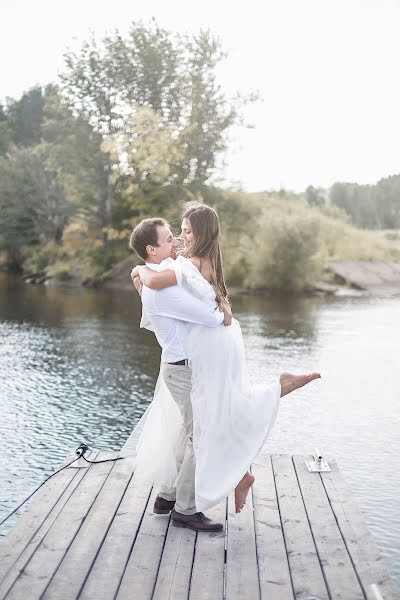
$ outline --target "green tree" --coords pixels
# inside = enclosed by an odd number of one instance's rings
[[[11,143],[12,139],[12,133],[10,125],[8,116],[4,109],[3,105],[0,104],[0,156],[4,155],[9,147]]]
[[[397,175],[382,179],[375,185],[361,185],[350,183],[335,183],[330,190],[330,198],[332,203],[344,210],[350,215],[351,221],[354,225],[362,228],[377,229],[388,229],[400,227],[400,176]]]
[[[181,136],[181,144],[185,151],[185,155],[182,165],[182,176],[185,183],[193,183],[202,185],[208,181],[215,171],[217,157],[227,149],[227,132],[231,126],[239,120],[239,107],[229,103],[216,79],[216,68],[225,55],[221,48],[220,42],[208,31],[201,31],[198,35],[188,40],[186,44],[187,52],[185,59],[185,67],[186,79],[184,84],[186,89],[185,95],[189,102],[187,108],[188,114],[185,120]]]
[[[79,115],[75,116],[60,96],[58,89],[54,86],[46,99],[44,110],[43,137],[49,147],[49,162],[62,180],[67,194],[74,206],[74,212],[78,212],[101,231],[107,224],[107,216],[104,211],[107,203],[106,195],[108,191],[109,178],[108,171],[104,169],[104,160],[105,154],[102,149],[103,138],[101,134],[93,129],[87,121]]]
[[[40,143],[42,134],[43,113],[43,109],[48,88],[43,89],[37,86],[25,92],[19,100],[11,100],[8,105],[7,112],[10,128],[12,132],[12,138],[14,143],[21,146],[32,146]]]
[[[394,228],[400,228],[400,175],[394,175],[380,180],[375,187],[376,193],[375,193],[380,219],[380,227],[389,229]]]
[[[0,237],[3,248],[7,248],[15,253],[19,248],[37,243],[42,239],[56,242],[60,242],[69,207],[65,196],[62,182],[50,164],[48,146],[44,143],[32,148],[19,148],[15,147],[4,157],[0,158]]]
[[[324,262],[324,249],[320,216],[305,207],[300,205],[295,207],[289,207],[284,211],[280,209],[264,210],[258,221],[258,236],[252,250],[256,259],[251,265],[247,279],[247,284],[251,287],[293,291],[301,290],[314,283],[322,273]]]
[[[163,123],[176,124],[181,123],[186,104],[183,100],[183,84],[185,77],[185,71],[182,59],[185,50],[180,35],[174,35],[162,28],[154,21],[148,26],[140,22],[133,22],[125,39],[118,32],[106,37],[104,41],[106,50],[109,55],[120,102],[128,114],[132,115],[138,107],[149,107],[160,116]]]
[[[99,45],[93,36],[83,44],[80,50],[76,52],[70,51],[65,54],[65,68],[60,77],[62,94],[69,108],[92,128],[95,133],[102,137],[112,136],[123,127],[124,121],[120,95],[117,84],[118,76],[113,67],[113,62],[108,51],[107,44]],[[111,178],[112,168],[112,162],[109,153],[101,151],[96,153],[97,170],[98,178],[95,185],[98,191],[99,213],[101,224],[103,244],[106,248],[108,239],[107,232],[112,226],[112,197],[113,187]]]
[[[307,201],[310,206],[323,206],[326,202],[327,198],[327,194],[325,190],[321,188],[316,188],[310,185],[306,188],[305,193],[305,197]]]
[[[128,36],[124,39],[117,31],[107,36],[99,43],[92,37],[76,52],[68,51],[65,56],[65,69],[61,76],[61,88],[62,94],[73,114],[83,119],[102,137],[113,142],[127,131],[131,131],[131,140],[136,136],[132,131],[132,123],[139,122],[138,111],[146,107],[158,116],[160,131],[170,131],[174,144],[169,146],[174,149],[173,157],[169,160],[166,178],[162,179],[160,170],[155,182],[153,170],[145,168],[141,176],[132,179],[135,186],[140,178],[142,184],[139,191],[143,198],[147,195],[150,176],[152,185],[201,185],[209,181],[214,172],[217,158],[226,148],[228,128],[240,120],[239,107],[252,98],[228,102],[216,79],[216,67],[224,56],[219,41],[207,31],[191,38],[172,34],[153,22],[147,26],[140,23],[132,23]],[[118,185],[122,183],[112,175],[121,165],[121,158],[110,152],[110,144],[102,144],[102,168],[107,177],[102,207],[103,227],[108,229],[112,224],[112,202],[118,194]],[[141,148],[146,144],[141,139]],[[136,172],[140,161],[136,161]]]

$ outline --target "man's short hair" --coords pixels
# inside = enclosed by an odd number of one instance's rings
[[[154,246],[158,246],[158,236],[157,227],[162,226],[168,226],[168,224],[163,218],[149,218],[143,220],[134,228],[130,237],[129,247],[136,252],[138,256],[144,260],[148,258],[146,247],[149,245]]]

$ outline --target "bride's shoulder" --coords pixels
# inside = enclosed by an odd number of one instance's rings
[[[192,268],[195,267],[201,276],[209,283],[213,283],[213,273],[211,265],[207,259],[202,259],[195,257],[191,257],[189,260],[192,266]]]
[[[214,278],[211,266],[207,259],[194,257],[187,258],[184,256],[179,255],[176,260],[177,266],[176,272],[180,273],[180,277],[184,278],[189,282],[202,284],[213,285]]]
[[[208,260],[195,257],[187,258],[181,255],[177,257],[178,264],[178,268],[186,279],[188,281],[207,284],[212,284],[213,279],[211,266]]]
[[[197,269],[199,272],[201,267],[201,262],[199,258],[193,257],[192,257],[188,259],[192,265],[194,265]]]
[[[196,258],[188,258],[184,256],[180,255],[178,255],[175,261],[176,264],[180,267],[186,270],[194,272],[199,271],[200,271],[200,259]]]

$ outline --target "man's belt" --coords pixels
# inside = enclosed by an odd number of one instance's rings
[[[167,364],[172,365],[182,366],[185,365],[187,366],[188,364],[188,359],[182,359],[182,360],[174,362],[167,363]]]

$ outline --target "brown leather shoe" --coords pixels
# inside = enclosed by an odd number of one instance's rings
[[[175,501],[169,501],[159,496],[157,496],[155,502],[154,501],[153,513],[160,514],[169,514],[174,507],[175,505]]]
[[[224,530],[224,524],[215,522],[205,516],[202,512],[198,512],[192,515],[185,515],[173,510],[172,513],[172,524],[176,527],[184,527],[192,529],[196,531],[211,532],[218,532]]]

